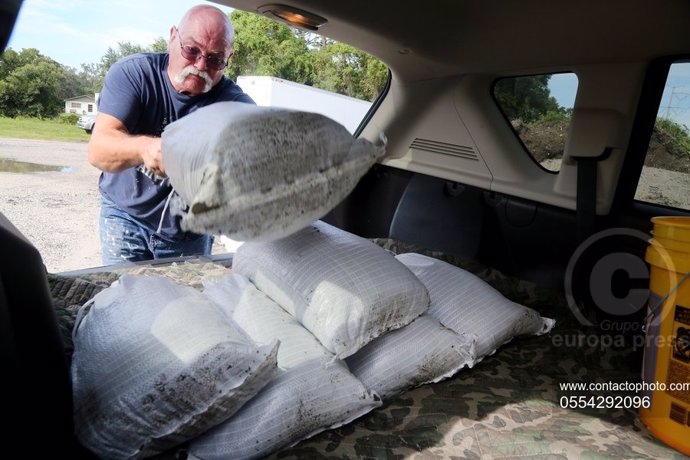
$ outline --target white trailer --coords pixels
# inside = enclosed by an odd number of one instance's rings
[[[236,83],[260,106],[272,106],[319,113],[327,116],[342,124],[353,134],[371,106],[371,102],[366,101],[328,91],[270,76],[239,76]]]

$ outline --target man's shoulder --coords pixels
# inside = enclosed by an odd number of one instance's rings
[[[232,79],[224,76],[219,83],[214,89],[216,94],[212,95],[218,100],[243,102],[255,104],[255,103],[249,95],[244,92],[240,86],[235,83]]]
[[[165,67],[168,57],[167,53],[157,52],[147,52],[145,53],[138,53],[126,56],[117,61],[114,67],[119,67],[125,69],[140,69],[146,71],[150,69],[160,69]]]

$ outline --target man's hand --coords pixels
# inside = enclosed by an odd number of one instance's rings
[[[145,146],[142,153],[143,164],[150,170],[160,177],[166,177],[163,162],[161,147],[161,138],[155,137],[146,138],[149,144]]]
[[[165,177],[161,148],[161,141],[160,137],[141,135],[131,135],[125,126],[118,118],[102,113],[98,113],[89,144],[89,160],[92,165],[103,171],[112,173],[119,172],[132,167],[143,165],[160,177]]]

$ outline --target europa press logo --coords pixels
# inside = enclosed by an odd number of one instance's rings
[[[646,307],[649,297],[649,269],[643,257],[618,248],[639,247],[639,242],[630,240],[641,240],[646,247],[650,241],[650,236],[642,231],[626,228],[612,228],[593,234],[577,247],[570,259],[565,272],[565,294],[569,308],[580,323],[586,326],[595,326],[578,307],[578,300],[582,300],[582,294],[586,293],[588,304],[593,305],[607,316],[617,318],[629,317],[638,313]],[[635,328],[640,328],[639,323],[635,323]]]

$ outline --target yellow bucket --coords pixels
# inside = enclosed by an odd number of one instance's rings
[[[646,252],[646,260],[650,265],[650,288],[642,378],[643,388],[642,396],[648,396],[649,406],[640,408],[640,418],[654,436],[684,454],[690,455],[690,217],[654,217],[652,238]]]

